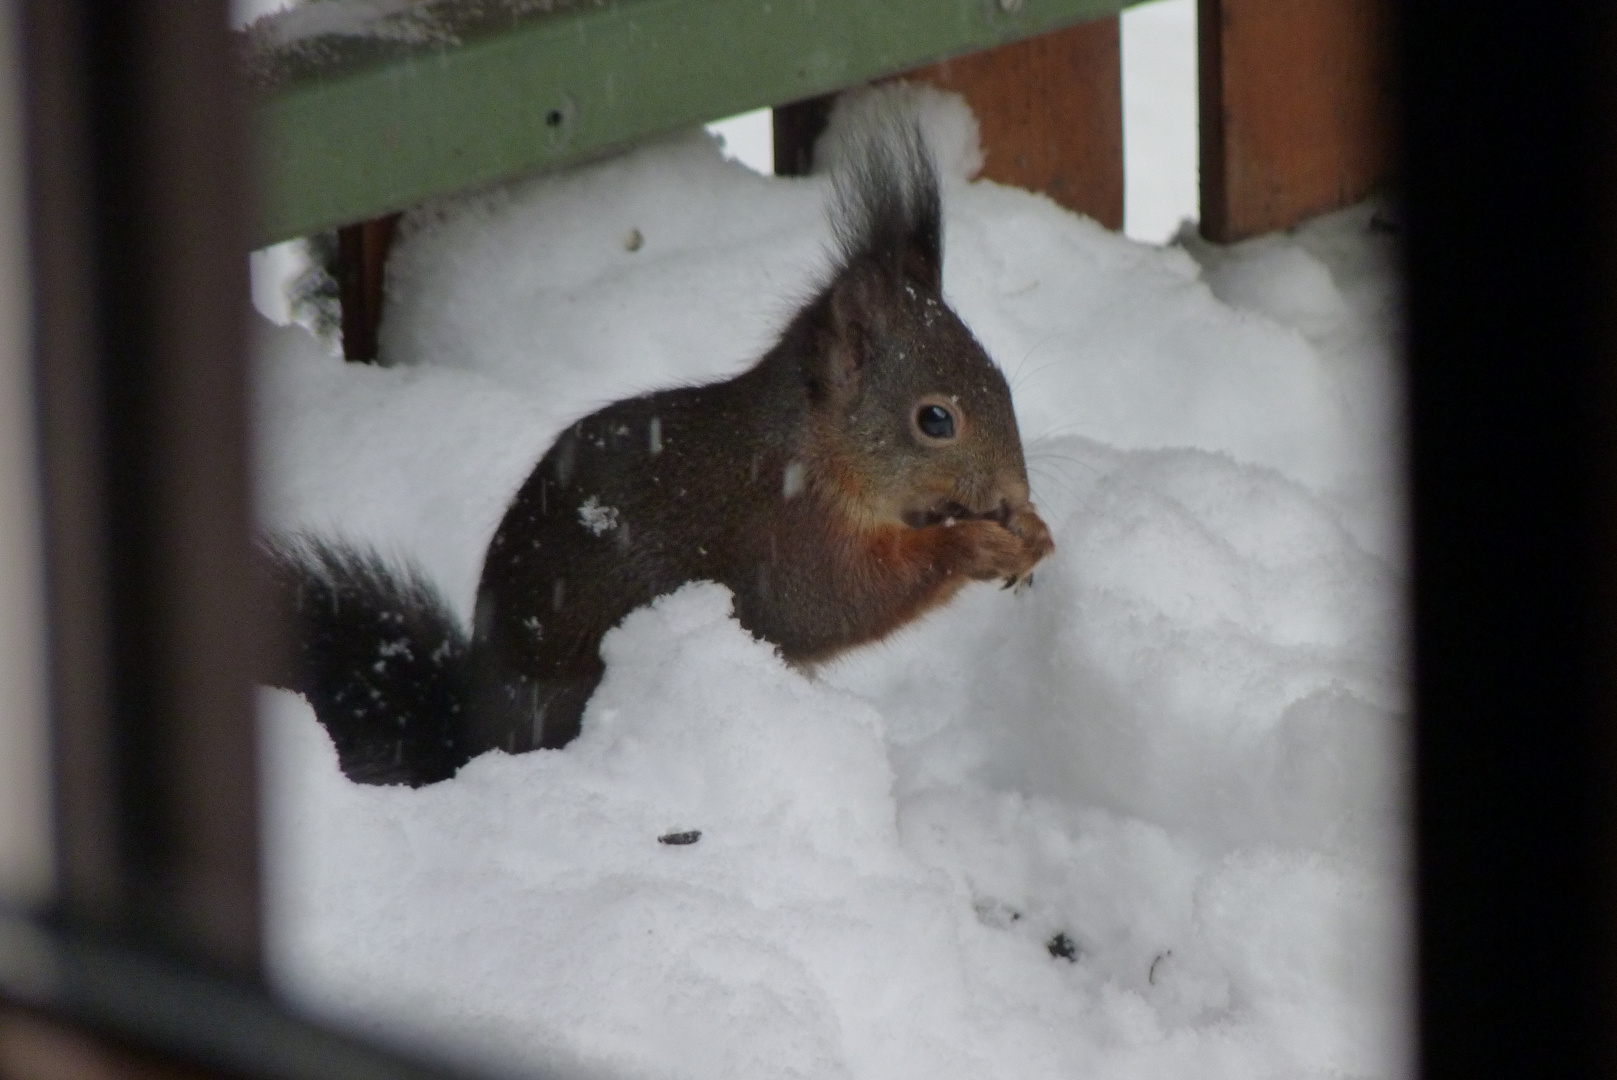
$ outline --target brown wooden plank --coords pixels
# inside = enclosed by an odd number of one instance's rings
[[[1206,238],[1223,243],[1291,226],[1307,218],[1359,201],[1389,176],[1392,165],[1392,119],[1390,21],[1384,0],[1198,0],[1201,164],[1201,229]]]
[[[923,68],[901,77],[961,93],[979,118],[985,162],[982,177],[1046,194],[1060,205],[1087,215],[1111,229],[1122,229],[1124,218],[1123,125],[1119,19],[1114,16]]]
[[[811,173],[813,145],[825,128],[836,95],[822,95],[775,107],[772,114],[774,173],[779,176],[802,176]]]

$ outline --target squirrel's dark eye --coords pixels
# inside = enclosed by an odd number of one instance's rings
[[[919,408],[916,415],[916,423],[921,432],[930,438],[939,439],[949,439],[954,437],[956,432],[955,420],[952,414],[942,406],[934,404],[926,404]]]

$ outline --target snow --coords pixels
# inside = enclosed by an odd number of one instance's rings
[[[1029,193],[965,179],[970,153],[947,154],[945,293],[1011,378],[1037,502],[1057,545],[1027,590],[973,587],[916,626],[806,675],[739,628],[722,587],[696,583],[631,615],[601,646],[608,670],[576,741],[564,750],[478,758],[451,781],[415,791],[348,784],[310,710],[293,694],[263,692],[271,969],[295,1001],[379,1037],[516,1075],[544,1066],[568,1075],[661,1078],[1401,1077],[1409,1072],[1405,757],[1406,719],[1393,252],[1369,205],[1232,249],[1134,243]],[[263,327],[259,346],[265,525],[347,536],[416,562],[468,619],[482,552],[509,498],[558,431],[581,414],[635,391],[732,375],[749,364],[828,270],[827,177],[760,177],[699,131],[568,172],[439,203],[406,217],[390,265],[382,368],[344,364],[299,327]],[[912,93],[934,139],[970,151],[970,117],[955,99]]]
[[[296,0],[231,0],[229,7],[229,16],[230,24],[233,29],[243,29],[260,19],[283,11],[295,5]]]
[[[1132,238],[1159,244],[1171,238],[1182,221],[1198,217],[1199,197],[1197,10],[1194,0],[1154,0],[1126,8],[1120,18],[1124,124],[1125,187],[1125,234]]]
[[[771,109],[763,108],[743,113],[706,125],[707,130],[720,138],[724,157],[739,161],[760,174],[772,175],[774,171],[773,156],[773,114]]]
[[[295,0],[232,0],[230,7],[231,24],[236,29],[250,28],[259,38],[261,47],[282,47],[324,36],[367,37],[413,42],[436,42],[454,40],[445,15],[423,0],[345,0],[341,3],[312,3]]]
[[[591,496],[579,507],[579,517],[582,524],[596,537],[616,528],[618,524],[618,512],[615,508],[601,505],[595,496]]]

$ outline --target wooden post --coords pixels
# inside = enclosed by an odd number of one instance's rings
[[[1391,174],[1392,119],[1390,23],[1384,0],[1198,0],[1201,168],[1201,230],[1208,239],[1223,243],[1291,226],[1307,218],[1359,201]]]
[[[385,265],[394,231],[401,214],[393,214],[339,229],[337,275],[342,316],[342,339],[345,358],[352,361],[376,361],[378,354],[378,332],[382,309]]]
[[[811,173],[813,145],[825,128],[836,95],[822,95],[777,107],[772,110],[774,173],[780,176],[802,176]]]
[[[1124,209],[1120,39],[1118,18],[1114,16],[911,71],[898,78],[923,82],[962,94],[979,119],[985,161],[983,177],[1043,193],[1065,207],[1086,214],[1111,229],[1122,228]],[[776,110],[776,172],[785,175],[808,172],[809,150],[823,127],[829,99],[819,97]]]
[[[224,22],[209,5],[33,0],[21,5],[31,225],[35,368],[53,736],[58,909],[65,927],[251,979],[259,972],[261,887],[253,683],[269,638],[254,565],[246,311],[247,122],[237,108],[239,74]],[[71,978],[72,965],[46,959],[37,987]]]

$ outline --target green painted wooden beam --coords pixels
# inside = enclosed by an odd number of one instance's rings
[[[245,55],[254,88],[260,137],[261,219],[255,242],[264,244],[401,209],[423,199],[589,158],[648,136],[763,106],[785,103],[1115,13],[1127,0],[452,0],[408,6],[395,0],[327,0],[257,24],[245,36]]]

